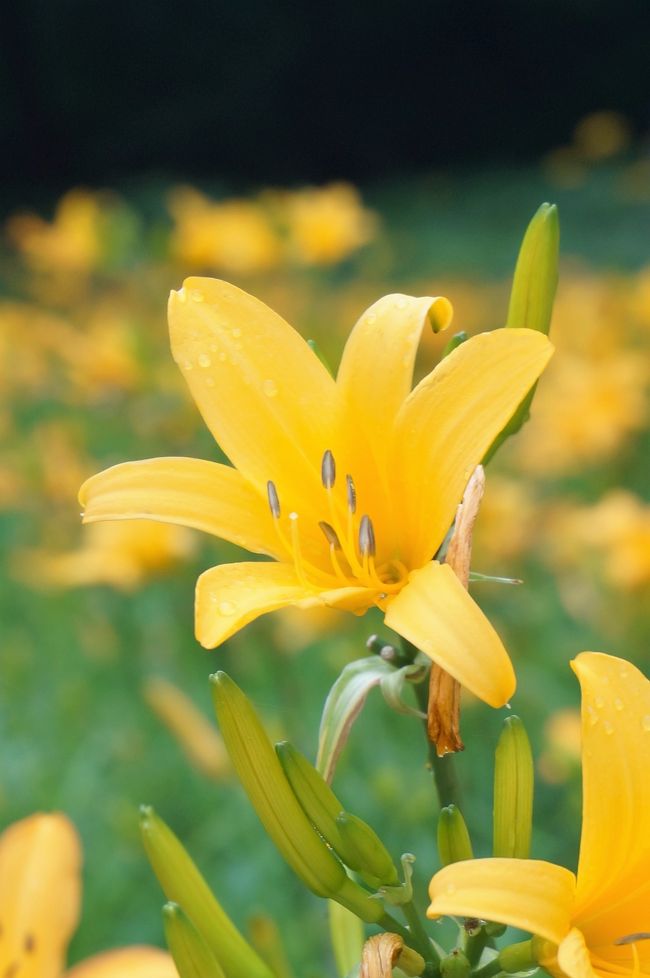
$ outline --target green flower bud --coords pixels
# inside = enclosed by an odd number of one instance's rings
[[[345,863],[352,868],[358,868],[349,861],[348,856],[355,862],[354,849],[348,853],[336,820],[344,808],[330,787],[307,759],[288,742],[277,743],[275,749],[289,784],[308,819]]]
[[[473,851],[470,837],[465,822],[461,813],[454,804],[440,810],[438,824],[437,839],[440,861],[443,866],[456,862],[473,858]]]
[[[471,967],[464,953],[459,949],[455,949],[440,960],[440,970],[441,978],[469,978]]]
[[[528,858],[530,851],[534,782],[534,769],[530,743],[523,724],[519,717],[511,716],[505,721],[495,754],[493,836],[493,855],[500,857]]]
[[[141,831],[145,849],[151,865],[168,900],[181,905],[184,911],[230,978],[272,978],[271,972],[244,939],[220,905],[204,879],[176,836],[154,812],[152,808],[143,806],[141,810]]]
[[[225,973],[201,936],[177,904],[170,902],[163,909],[164,926],[166,939],[180,978],[226,978]]]
[[[559,235],[559,222],[557,206],[543,203],[529,223],[520,248],[515,270],[506,326],[513,328],[529,328],[548,334],[558,279]]]
[[[533,939],[528,940],[508,946],[500,950],[498,959],[501,970],[508,974],[515,974],[521,972],[529,971],[537,967],[538,963],[535,952],[535,945]]]
[[[347,878],[343,866],[314,829],[292,791],[277,756],[253,706],[236,684],[223,671],[211,676],[213,699],[221,732],[235,770],[266,831],[290,866],[311,891],[323,897],[334,897]]]
[[[356,865],[348,862],[351,868],[375,878],[382,884],[389,885],[396,885],[399,881],[398,873],[391,856],[380,839],[371,827],[361,819],[343,810],[337,817],[336,824],[347,851],[355,854]]]
[[[464,330],[455,334],[449,339],[442,352],[442,358],[446,357],[469,338],[468,333]]]

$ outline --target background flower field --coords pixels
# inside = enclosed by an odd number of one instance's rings
[[[366,637],[382,622],[329,612],[280,614],[259,620],[213,653],[200,650],[192,635],[193,587],[198,572],[237,551],[197,533],[148,523],[81,527],[75,493],[85,477],[116,461],[162,455],[219,458],[168,351],[165,305],[168,293],[190,272],[222,276],[261,298],[301,331],[335,367],[350,326],[374,299],[390,291],[448,296],[456,310],[451,331],[479,332],[503,324],[511,275],[522,230],[542,199],[558,202],[562,227],[562,266],[551,336],[558,353],[539,385],[531,421],[488,468],[486,495],[477,531],[473,565],[478,572],[523,579],[520,586],[479,582],[472,590],[512,653],[521,691],[511,705],[527,724],[539,766],[533,855],[574,866],[579,826],[578,686],[565,663],[584,648],[627,657],[647,672],[650,661],[650,538],[648,397],[650,381],[650,168],[640,149],[625,145],[624,131],[605,115],[578,129],[573,142],[530,169],[452,172],[355,188],[343,183],[233,197],[214,186],[169,186],[151,182],[112,191],[72,190],[40,215],[16,209],[5,222],[1,256],[0,335],[0,542],[4,555],[0,596],[2,642],[0,814],[3,825],[36,809],[62,809],[73,819],[83,836],[86,867],[84,917],[72,949],[72,961],[103,947],[144,940],[161,944],[160,893],[144,856],[137,829],[137,805],[151,803],[183,839],[232,915],[243,926],[266,914],[279,922],[297,976],[329,973],[324,904],[306,895],[269,843],[230,772],[211,715],[207,675],[222,667],[255,700],[276,740],[286,736],[313,757],[322,702],[342,665],[363,654]],[[375,691],[355,727],[337,774],[337,793],[376,828],[396,856],[409,848],[417,855],[416,878],[422,890],[437,864],[433,790],[416,719],[391,713]],[[462,715],[467,754],[457,759],[463,789],[474,802],[464,812],[479,855],[490,850],[492,754],[504,716],[468,698]],[[419,373],[439,357],[450,333],[424,338]]]

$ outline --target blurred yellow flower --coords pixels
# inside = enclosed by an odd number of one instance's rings
[[[192,278],[170,297],[169,316],[173,354],[209,427],[234,467],[189,458],[166,458],[121,464],[88,480],[79,493],[86,521],[145,518],[193,526],[277,560],[219,565],[200,576],[196,594],[196,632],[204,647],[216,647],[259,615],[284,607],[329,605],[361,614],[374,605],[386,612],[386,624],[428,654],[462,684],[493,706],[507,702],[516,685],[511,663],[495,631],[449,567],[432,559],[442,544],[470,475],[547,363],[553,349],[544,335],[525,329],[499,330],[478,336],[461,345],[409,394],[415,356],[424,324],[446,327],[452,316],[447,299],[398,295],[383,297],[362,315],[348,340],[335,381],[299,334],[259,300],[219,280]]]
[[[545,747],[539,759],[538,768],[541,775],[547,782],[555,784],[565,782],[579,766],[581,749],[581,721],[579,711],[571,707],[555,711],[546,723],[544,730]]]
[[[631,141],[631,133],[629,123],[620,113],[604,110],[591,113],[582,118],[576,126],[573,135],[573,143],[576,150],[584,159],[592,161],[606,159],[616,155],[627,149]]]
[[[100,978],[178,978],[171,956],[158,949],[146,946],[135,946],[104,952],[87,959],[69,970],[64,970],[67,945],[79,921],[81,894],[81,851],[79,838],[71,822],[63,814],[34,814],[10,826],[0,836],[0,919],[2,926],[0,945],[0,975],[21,978]]]
[[[481,519],[476,522],[473,539],[473,558],[479,570],[483,561],[492,566],[494,562],[512,560],[531,548],[536,540],[539,515],[533,496],[533,488],[521,480],[491,474],[486,482],[486,490],[481,503]]]
[[[170,244],[172,253],[178,262],[192,270],[198,271],[219,270],[231,273],[246,274],[267,270],[275,265],[280,257],[280,242],[262,208],[252,201],[237,198],[216,203],[190,187],[178,187],[169,196],[169,209],[175,222]]]
[[[39,271],[56,271],[79,274],[85,274],[93,270],[97,264],[101,253],[101,207],[97,196],[82,190],[71,190],[59,201],[54,218],[51,223],[33,214],[16,214],[8,220],[6,227],[7,234],[30,266]]]
[[[430,882],[431,916],[447,915],[472,916],[516,926],[538,936],[537,950],[540,964],[553,975],[574,978],[609,978],[613,975],[640,977],[650,974],[650,939],[648,913],[650,900],[650,683],[630,662],[600,653],[581,653],[572,664],[582,688],[583,824],[577,877],[564,868],[544,861],[496,858],[463,861],[442,869]]]
[[[631,493],[623,490],[614,490],[607,494],[595,506],[578,508],[570,514],[568,532],[572,535],[579,548],[587,548],[602,558],[604,576],[613,585],[622,589],[633,589],[650,583],[650,506]]]
[[[17,575],[27,582],[40,586],[65,588],[99,584],[106,584],[122,590],[131,590],[142,584],[148,577],[165,571],[192,555],[195,541],[192,533],[182,527],[134,520],[90,527],[81,549],[64,553],[54,553],[44,550],[23,551],[17,554],[14,563]]]
[[[339,261],[368,241],[375,235],[378,223],[376,216],[363,206],[359,193],[350,184],[338,183],[319,188],[309,188],[284,195],[281,199],[288,228],[290,251],[304,264],[331,264]]]
[[[175,685],[160,677],[151,677],[145,681],[143,692],[146,701],[178,742],[189,761],[203,774],[216,780],[222,780],[231,770],[229,758],[221,737],[215,727],[196,706],[192,700]]]

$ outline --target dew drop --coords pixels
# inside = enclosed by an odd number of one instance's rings
[[[212,376],[208,376],[205,380],[206,386],[211,388],[215,386],[215,381],[213,377]]]
[[[627,679],[629,675],[629,671],[627,669],[623,668],[620,672],[619,674],[621,679]]]
[[[278,394],[278,389],[275,381],[271,379],[268,379],[263,382],[262,387],[263,393],[268,397],[274,397]]]
[[[401,310],[405,309],[407,306],[407,302],[405,299],[401,299],[397,301],[397,308]]]
[[[195,302],[200,303],[205,301],[205,297],[202,291],[198,289],[192,289],[190,292],[190,299]]]
[[[599,722],[599,718],[596,712],[593,707],[589,706],[587,708],[587,714],[589,719],[589,723],[593,726]]]
[[[645,732],[650,732],[650,714],[646,714],[642,719],[641,723],[642,727]]]
[[[218,608],[219,613],[225,616],[229,616],[233,615],[237,611],[236,606],[232,602],[224,600],[219,603]]]
[[[233,328],[231,332],[233,337],[235,338],[239,338],[242,334],[242,330],[240,328],[236,327],[234,328]]]
[[[192,362],[189,360],[184,360],[181,365],[183,370],[188,371],[192,370]]]
[[[366,317],[366,321],[368,325],[373,325],[376,321],[376,315],[371,313]]]
[[[456,890],[456,885],[452,883],[448,883],[446,887],[446,892],[449,894],[453,894]]]
[[[609,720],[605,720],[603,724],[603,728],[604,730],[607,735],[611,735],[613,733],[614,729],[613,725],[612,724]]]
[[[197,361],[200,367],[207,368],[211,366],[211,360],[209,356],[204,353],[200,353]]]
[[[179,302],[184,303],[187,301],[187,295],[184,288],[180,288],[182,289],[177,290],[176,295]]]
[[[598,709],[601,709],[605,706],[604,701],[602,697],[599,696],[595,698],[595,704]]]
[[[213,352],[217,352],[219,348],[217,343],[213,343],[211,344],[210,345],[210,350]]]
[[[618,711],[622,711],[624,707],[623,701],[618,697],[614,699],[614,705],[616,710]]]
[[[227,359],[227,355],[224,350],[219,353],[219,354],[218,358],[220,362],[225,362]]]

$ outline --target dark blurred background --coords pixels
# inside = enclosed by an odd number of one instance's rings
[[[648,38],[650,34],[650,4],[645,0],[464,0],[362,0],[319,3],[282,0],[186,0],[182,3],[169,0],[25,0],[4,6],[4,24],[0,37],[0,123],[4,135],[0,166],[3,198],[19,196],[23,202],[59,192],[73,184],[114,185],[138,175],[224,180],[231,188],[343,178],[362,181],[449,165],[525,162],[568,139],[576,120],[593,110],[614,109],[626,116],[637,134],[647,131],[650,118]]]

